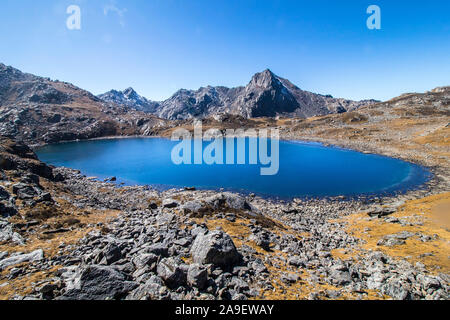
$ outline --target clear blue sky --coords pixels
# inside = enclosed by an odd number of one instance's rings
[[[328,0],[115,0],[0,0],[0,62],[13,66],[27,72],[73,83],[96,94],[113,89],[123,89],[132,85],[139,93],[153,100],[165,99],[180,88],[194,89],[208,85],[238,86],[247,84],[253,74],[268,68],[302,88],[315,92],[354,99],[373,98],[385,100],[406,92],[422,92],[438,86],[450,85],[450,0],[415,1],[411,0]],[[73,31],[66,29],[66,9],[71,3],[81,7],[81,30]],[[381,7],[382,30],[368,30],[366,9],[371,3]],[[118,9],[105,12],[105,7]]]

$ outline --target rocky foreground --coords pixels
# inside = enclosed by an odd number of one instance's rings
[[[253,196],[245,197],[228,192],[198,191],[190,188],[160,192],[148,187],[120,187],[113,181],[98,181],[84,176],[76,171],[63,168],[53,168],[41,163],[28,146],[2,137],[0,147],[0,299],[132,299],[235,299],[449,299],[448,231],[431,224],[426,207],[409,212],[411,200],[437,193],[431,184],[428,189],[393,198],[304,200],[297,199],[291,202],[270,201]],[[359,224],[369,228],[350,230]],[[376,233],[377,230],[390,230],[395,232]],[[441,197],[448,201],[448,194]]]

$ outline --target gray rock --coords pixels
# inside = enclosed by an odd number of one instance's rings
[[[170,198],[168,199],[164,199],[162,202],[162,206],[165,208],[174,208],[179,206],[179,203],[175,200]]]
[[[7,257],[8,256],[8,252],[4,251],[0,251],[0,260],[1,260]]]
[[[10,195],[4,188],[0,189],[0,217],[5,217],[5,218],[13,216],[17,214],[18,212],[13,199]]]
[[[225,192],[227,193],[223,193],[223,195],[225,199],[226,206],[229,208],[237,210],[252,210],[252,208],[250,204],[242,197],[238,195],[231,193]]]
[[[177,288],[185,284],[186,284],[186,279],[187,275],[185,271],[181,266],[181,262],[173,258],[163,258],[159,263],[157,267],[157,274],[162,278],[166,285],[170,288]]]
[[[404,231],[397,234],[387,235],[377,242],[377,245],[387,246],[390,247],[398,245],[401,245],[405,244],[407,239],[414,236],[414,234],[406,231]]]
[[[198,264],[191,264],[189,267],[187,275],[187,281],[188,285],[192,286],[201,290],[204,289],[207,283],[208,277],[208,273],[206,269],[202,267]]]
[[[56,284],[48,283],[40,287],[38,291],[42,294],[43,299],[52,299],[54,295],[54,291],[57,290],[58,286]]]
[[[293,284],[299,281],[300,277],[296,274],[289,273],[281,276],[281,281],[285,283],[292,284]]]
[[[76,268],[69,270],[62,276],[65,280],[66,284],[66,292],[57,299],[66,300],[115,300],[125,298],[128,293],[138,286],[136,283],[131,281],[127,281],[125,275],[114,268],[110,266],[91,265],[91,266]]]
[[[17,195],[19,199],[25,200],[29,199],[33,199],[35,197],[39,194],[36,188],[31,185],[23,183],[19,183],[14,185],[13,186],[13,193]]]
[[[250,236],[249,239],[250,240],[254,241],[256,244],[256,245],[260,247],[266,251],[270,251],[271,250],[270,247],[271,242],[270,237],[268,233],[263,231],[264,232],[259,232]]]
[[[303,259],[298,256],[293,256],[288,259],[288,264],[297,267],[306,267],[306,263]]]
[[[249,290],[249,284],[245,281],[238,277],[233,277],[229,285],[231,287],[236,291],[240,293],[242,293]]]
[[[158,256],[152,253],[145,253],[147,254],[142,254],[138,255],[133,258],[133,262],[137,269],[141,269],[147,266],[150,267],[150,270],[154,270],[156,267],[157,262],[159,258]]]
[[[10,199],[10,195],[8,191],[5,189],[3,188],[5,187],[0,186],[0,200],[8,200]]]
[[[186,238],[181,238],[183,239],[178,239],[174,241],[174,244],[178,245],[182,247],[186,247],[190,245],[192,241],[190,239]]]
[[[106,264],[110,265],[111,264],[121,259],[122,258],[122,254],[120,249],[116,244],[112,243],[111,243],[107,245],[107,246],[104,250],[103,254]]]
[[[244,301],[249,299],[244,294],[240,293],[239,293],[237,293],[233,295],[232,298],[233,301]]]
[[[377,207],[377,208],[368,212],[368,215],[371,217],[376,217],[381,218],[392,214],[396,212],[397,210],[396,208],[392,207]]]
[[[157,203],[155,201],[151,201],[149,204],[149,209],[156,210],[158,207]]]
[[[204,265],[209,264],[227,269],[235,266],[240,261],[240,256],[231,238],[225,233],[221,231],[214,231],[207,234],[198,234],[192,246],[191,251],[192,257],[195,263],[204,264]]]
[[[409,284],[399,282],[395,281],[391,281],[390,283],[385,286],[384,287],[382,291],[386,294],[397,300],[406,300],[410,299],[410,288]]]
[[[386,278],[384,274],[381,272],[373,272],[366,280],[366,284],[368,288],[369,289],[373,290],[377,290],[381,289],[382,285],[383,285]]]
[[[198,234],[204,234],[208,232],[209,231],[206,226],[197,226],[191,229],[191,234],[193,237],[197,237]]]
[[[236,220],[236,215],[233,213],[226,213],[225,216],[226,219],[231,222],[235,222]]]
[[[197,215],[197,214],[205,212],[207,209],[200,201],[190,201],[185,203],[181,206],[181,210],[182,208],[184,214],[188,214]]]
[[[16,232],[13,231],[13,226],[9,223],[5,221],[0,221],[0,241],[2,242],[6,242],[11,241],[19,245],[23,245],[25,242],[22,236]]]
[[[11,266],[22,263],[29,262],[33,262],[40,261],[44,259],[44,253],[42,249],[38,249],[30,253],[11,256],[0,261],[0,270],[3,270],[8,267]]]
[[[350,284],[352,281],[352,279],[347,267],[342,263],[337,263],[330,268],[328,278],[331,283],[335,285],[342,286]]]
[[[52,202],[54,201],[50,193],[46,192],[42,192],[38,197],[36,200],[38,202]]]
[[[163,243],[155,243],[157,244],[153,244],[147,247],[145,251],[149,253],[152,253],[158,256],[167,257],[169,249],[167,244]]]
[[[161,278],[154,275],[142,285],[133,290],[127,297],[126,300],[161,300],[169,298],[169,290],[165,287],[163,282]]]
[[[17,278],[19,275],[23,274],[24,270],[20,268],[16,268],[14,267],[10,270],[8,278],[10,280]]]
[[[425,290],[434,289],[438,289],[442,287],[440,281],[435,277],[429,276],[425,276],[419,275],[417,278],[418,281],[421,282],[422,285]]]
[[[204,199],[203,201],[207,206],[216,210],[219,209],[224,209],[245,210],[253,210],[252,206],[241,196],[228,192],[224,192]]]
[[[251,266],[253,270],[254,270],[256,274],[268,273],[268,269],[267,268],[264,264],[263,262],[258,259],[252,263]]]

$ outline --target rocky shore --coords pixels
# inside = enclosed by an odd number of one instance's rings
[[[134,299],[231,299],[235,300],[254,299],[449,299],[448,240],[448,231],[434,234],[425,228],[428,223],[424,213],[420,218],[416,214],[396,216],[407,210],[409,202],[443,192],[436,186],[394,197],[363,199],[296,199],[288,202],[271,200],[225,192],[201,191],[192,188],[159,191],[147,186],[121,186],[111,181],[100,181],[83,176],[80,172],[64,168],[54,168],[41,163],[25,144],[2,138],[0,146],[0,298],[5,299],[89,299]],[[347,219],[357,219],[363,225],[368,223],[395,226],[395,232],[367,239],[348,229],[358,225]],[[422,252],[416,243],[432,244],[437,252]],[[415,257],[401,254],[412,244],[416,245]],[[373,239],[377,241],[375,248],[367,248]],[[372,229],[359,231],[370,237]],[[444,256],[443,260],[426,260],[439,257],[439,253]]]

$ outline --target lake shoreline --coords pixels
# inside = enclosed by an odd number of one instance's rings
[[[133,289],[124,293],[131,300],[146,298],[160,299],[326,299],[330,297],[352,299],[404,299],[449,299],[449,282],[445,276],[450,270],[445,256],[446,233],[434,225],[429,227],[428,217],[431,213],[427,206],[450,200],[450,196],[440,176],[446,174],[437,166],[430,166],[434,177],[422,188],[399,195],[383,196],[370,199],[294,199],[290,201],[265,199],[261,197],[214,191],[174,189],[159,191],[143,186],[118,186],[112,183],[89,179],[76,170],[61,168],[52,169],[60,181],[53,181],[40,177],[40,187],[50,194],[60,213],[35,225],[26,220],[15,220],[14,224],[26,226],[19,233],[26,245],[0,247],[0,252],[34,252],[43,248],[43,259],[17,269],[26,277],[42,273],[35,285],[18,289],[22,276],[11,278],[10,274],[16,272],[13,265],[0,272],[0,297],[5,299],[48,298],[43,288],[57,281],[51,292],[53,298],[84,299],[88,292],[68,290],[70,283],[91,272],[107,272],[112,276],[118,271],[130,279]],[[179,294],[164,272],[165,265],[188,272],[192,265],[192,247],[198,228],[210,234],[217,232],[233,241],[242,260],[230,266],[231,281],[221,282],[226,272],[221,266],[205,270],[200,260],[200,270],[214,287],[203,289],[202,284],[179,282],[185,288]],[[149,250],[163,250],[163,256],[145,268],[132,262],[144,258]],[[96,293],[101,300],[111,294],[101,290],[109,280],[105,278],[85,285],[89,287],[89,294]],[[104,259],[115,246],[130,240],[135,240],[121,249],[121,260],[113,262]],[[342,147],[360,152],[364,147],[347,142],[315,139],[320,143]],[[399,290],[394,284],[402,282],[402,274],[417,274],[410,285]],[[28,206],[25,202],[17,208],[23,217],[30,215]],[[382,156],[390,156],[379,152],[374,152],[376,145],[364,149]],[[383,265],[369,273],[363,271],[379,264],[383,260]],[[67,225],[67,216],[74,218],[77,224]],[[293,139],[284,136],[283,140],[304,141],[300,137]],[[12,173],[10,180],[17,182],[16,174]],[[140,234],[143,238],[128,238],[134,234]],[[238,287],[243,279],[249,286]],[[349,270],[359,270],[354,278]],[[439,249],[430,249],[428,241]],[[121,279],[117,284],[122,289],[124,284]],[[422,160],[413,158],[409,162],[415,163]],[[59,272],[51,271],[54,266],[58,266]],[[137,136],[121,136],[120,140]],[[118,137],[95,138],[112,140]],[[385,278],[376,278],[381,271]],[[421,206],[411,211],[410,206]],[[431,281],[437,287],[429,288]],[[403,160],[408,154],[396,158]]]
[[[443,174],[443,170],[438,166],[430,166],[430,163],[422,160],[409,157],[408,155],[394,154],[385,150],[378,150],[367,141],[367,145],[355,146],[345,141],[325,141],[304,138],[290,138],[281,136],[279,141],[294,142],[292,143],[318,144],[324,147],[334,148],[356,152],[364,154],[368,154],[395,159],[403,161],[419,167],[430,172],[430,177],[425,183],[412,187],[400,192],[392,192],[387,194],[379,193],[350,196],[339,195],[328,197],[299,197],[304,199],[311,198],[323,199],[330,198],[346,198],[356,200],[359,198],[363,199],[380,197],[395,200],[399,195],[403,195],[415,191],[429,191],[430,195],[434,191],[436,192],[445,191],[445,187],[442,186],[442,179],[439,177]],[[54,144],[56,145],[76,142],[127,139],[171,139],[166,136],[146,136],[133,135],[129,136],[115,136],[99,137],[85,140],[63,141]],[[31,147],[35,150],[51,144],[40,144],[34,145]],[[244,192],[229,189],[228,191],[237,192],[243,195],[251,194],[253,192]],[[166,190],[172,188],[182,189],[183,187],[168,186],[168,188],[158,188],[161,190]],[[204,189],[213,191],[220,192],[220,188]],[[278,197],[264,196],[264,198],[274,200]],[[294,198],[284,198],[279,200],[285,201]],[[154,187],[157,185],[148,185]],[[188,188],[193,186],[184,186]]]

